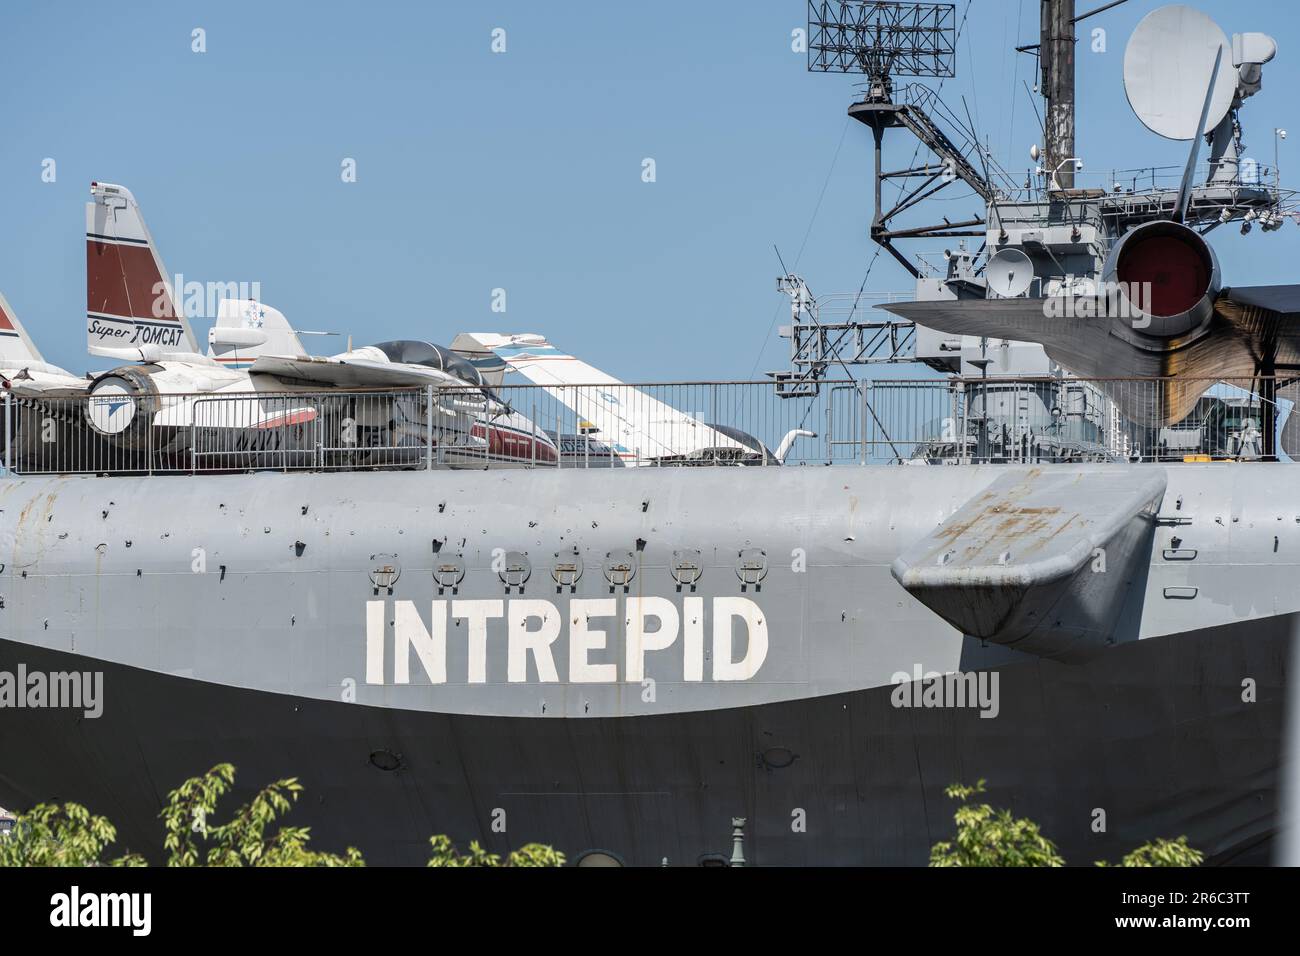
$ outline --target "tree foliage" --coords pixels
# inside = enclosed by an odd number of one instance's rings
[[[310,828],[289,826],[281,822],[304,790],[297,778],[285,778],[269,784],[222,823],[215,822],[219,803],[234,785],[235,768],[225,762],[171,790],[160,816],[164,829],[164,846],[167,866],[349,867],[366,865],[356,847],[337,854],[310,849]],[[136,853],[101,863],[103,853],[116,839],[116,830],[105,817],[93,815],[80,804],[67,803],[62,806],[42,804],[17,817],[11,834],[0,838],[0,866],[145,866],[147,861]],[[447,836],[431,837],[433,853],[429,866],[481,866],[540,867],[563,866],[565,855],[548,846],[531,842],[503,858],[472,842],[467,853],[461,853]]]
[[[126,866],[145,866],[144,858],[131,853],[102,865],[100,858],[103,851],[116,840],[116,829],[105,817],[93,815],[84,807],[75,803],[39,804],[30,811],[17,817],[10,833],[0,839],[0,867],[36,866],[43,867]]]
[[[167,866],[198,866],[201,858],[206,866],[236,867],[244,866],[311,867],[361,866],[365,863],[359,851],[350,846],[342,856],[309,849],[310,828],[281,825],[272,835],[267,830],[290,810],[304,789],[296,778],[286,778],[268,785],[223,824],[212,824],[218,802],[234,783],[235,769],[231,764],[219,764],[200,777],[191,778],[169,794],[167,804],[161,814],[165,829],[164,849],[168,852]]]
[[[954,784],[945,790],[946,795],[963,803],[954,814],[957,830],[956,841],[936,843],[931,849],[930,865],[936,867],[1001,867],[1064,866],[1064,861],[1051,841],[1042,835],[1037,824],[1027,819],[1014,818],[1008,810],[996,810],[987,803],[973,804],[968,802],[971,797],[985,792],[985,781],[981,779],[973,786]]]
[[[956,840],[934,844],[930,856],[930,865],[937,867],[976,866],[1004,867],[1017,866],[1064,866],[1065,862],[1052,842],[1041,833],[1037,824],[1027,819],[1015,818],[1006,809],[996,810],[987,803],[971,804],[969,798],[986,792],[985,780],[981,779],[974,785],[953,784],[944,793],[962,804],[954,814],[957,830]],[[1119,865],[1124,867],[1199,866],[1204,854],[1188,845],[1186,835],[1175,840],[1159,839],[1144,844],[1124,856]],[[1097,862],[1097,866],[1110,866],[1105,862]]]
[[[1191,867],[1198,866],[1204,861],[1204,854],[1188,845],[1186,836],[1181,836],[1175,840],[1160,838],[1142,845],[1124,856],[1118,866],[1123,867]],[[1111,865],[1100,860],[1096,865],[1102,867]]]
[[[467,852],[461,853],[446,835],[434,835],[430,840],[432,854],[427,867],[558,867],[564,865],[565,855],[544,844],[530,843],[510,853],[503,862],[499,854],[487,853],[477,841],[472,841]]]

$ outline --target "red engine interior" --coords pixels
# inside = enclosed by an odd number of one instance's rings
[[[1147,236],[1134,236],[1122,249],[1116,269],[1116,279],[1130,289],[1145,288],[1144,283],[1150,283],[1149,302],[1138,299],[1135,293],[1130,293],[1130,298],[1141,303],[1145,314],[1161,317],[1177,315],[1192,309],[1208,291],[1211,278],[1211,263],[1203,241],[1193,233],[1181,231],[1163,232]]]

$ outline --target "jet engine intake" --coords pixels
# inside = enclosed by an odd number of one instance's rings
[[[1131,229],[1113,245],[1103,270],[1103,291],[1111,305],[1110,311],[1120,320],[1122,329],[1131,329],[1141,335],[1163,340],[1187,336],[1207,327],[1214,313],[1214,304],[1221,289],[1221,272],[1214,250],[1201,235],[1184,225],[1166,220],[1147,222]],[[1168,348],[1172,343],[1144,343],[1147,348]]]
[[[160,407],[158,387],[151,377],[157,366],[136,365],[120,367],[97,377],[90,385],[86,401],[86,419],[93,430],[120,447],[136,449],[146,447],[154,415]]]

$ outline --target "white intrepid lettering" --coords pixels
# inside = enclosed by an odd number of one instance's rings
[[[446,683],[446,622],[447,601],[433,600],[431,620],[431,632],[425,628],[413,601],[396,601],[394,609],[394,626],[395,648],[394,682],[398,684],[410,683],[409,673],[410,651],[414,648],[428,676],[431,683]]]
[[[686,597],[683,602],[684,636],[683,677],[685,681],[699,682],[703,680],[704,664],[704,597]]]
[[[715,681],[748,680],[754,676],[765,660],[768,649],[767,629],[761,610],[755,603],[745,598],[727,597],[714,598],[713,621],[713,650],[714,666],[713,675]],[[748,633],[748,642],[745,655],[740,661],[732,661],[732,617],[739,617],[745,622]]]
[[[627,600],[626,624],[626,665],[625,681],[639,684],[644,678],[645,651],[666,649],[676,641],[679,630],[679,616],[676,606],[664,597],[632,597]],[[657,631],[647,632],[645,626],[647,617],[656,619],[658,623]]]
[[[486,683],[487,666],[486,661],[487,631],[487,619],[503,616],[503,602],[499,600],[457,600],[452,603],[452,616],[466,619],[468,627],[468,683]]]
[[[371,684],[384,684],[384,621],[385,601],[368,601],[366,615],[366,683]]]
[[[527,681],[527,654],[532,653],[540,682],[558,682],[558,675],[551,650],[551,645],[558,637],[562,626],[559,612],[551,602],[544,600],[510,600],[508,615],[508,681],[512,683],[522,683]],[[541,621],[541,627],[535,630],[528,630],[528,622],[531,618]]]
[[[544,599],[432,600],[427,624],[414,601],[394,600],[391,617],[394,655],[391,681],[398,686],[412,684],[411,659],[413,651],[429,684],[448,683],[448,616],[464,620],[465,679],[468,684],[487,684],[489,671],[488,649],[490,621],[505,618],[505,646],[496,643],[496,655],[505,649],[504,674],[507,683],[560,682],[555,656],[567,616],[567,682],[576,684],[619,683],[621,658],[622,681],[642,684],[651,669],[663,680],[665,656],[657,653],[673,648],[682,636],[681,679],[692,683],[705,680],[705,598],[695,596],[682,597],[680,609],[672,599],[654,596],[625,598],[622,649],[611,648],[609,627],[592,627],[592,619],[619,619],[618,598],[570,599],[564,615],[554,602]],[[712,598],[712,681],[751,681],[764,664],[770,647],[763,609],[744,596]],[[385,685],[388,606],[385,600],[370,600],[365,613],[365,672],[367,684]],[[495,655],[492,671],[501,681],[501,657]],[[744,637],[736,640],[736,618],[743,624]]]
[[[597,599],[575,599],[570,601],[569,666],[569,683],[613,683],[617,681],[617,665],[613,663],[594,663],[590,661],[590,652],[606,650],[607,634],[605,630],[590,628],[591,617],[613,618],[617,612],[617,601],[613,598]]]

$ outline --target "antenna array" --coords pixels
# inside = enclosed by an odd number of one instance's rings
[[[901,3],[872,0],[808,0],[809,41],[808,70],[816,72],[863,73],[875,79],[896,75],[927,77],[953,77],[955,73],[955,5],[942,3]]]

